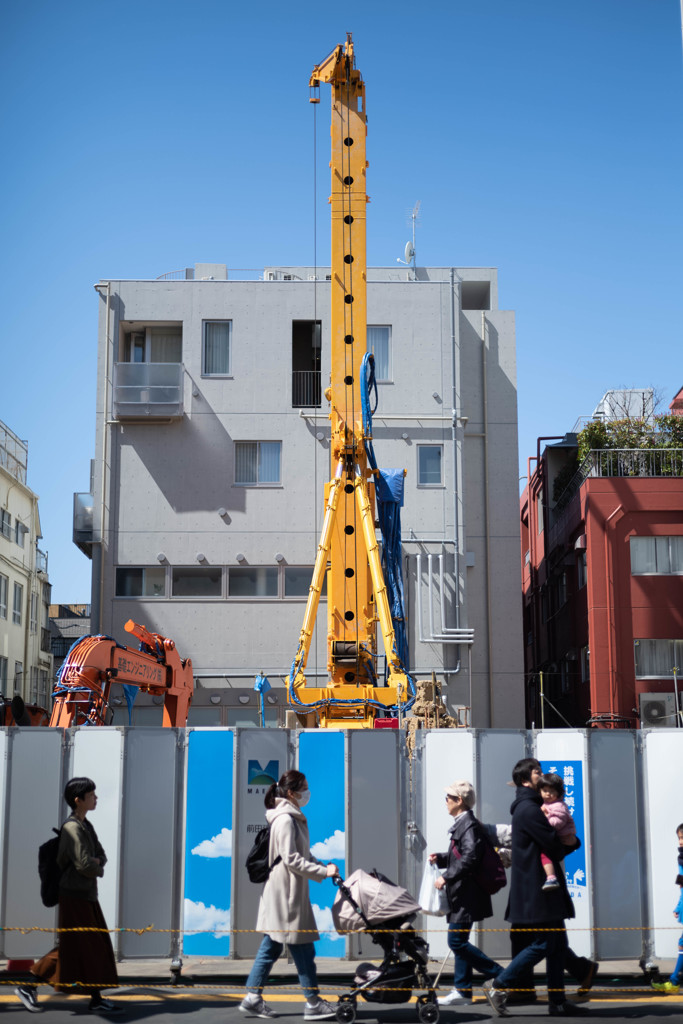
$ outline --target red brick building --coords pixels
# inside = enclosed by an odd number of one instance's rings
[[[577,435],[571,433],[560,439],[539,438],[536,465],[521,500],[522,574],[525,633],[527,725],[628,727],[683,724],[680,720],[679,678],[683,675],[683,450],[675,448],[592,450],[572,477],[577,455]],[[682,391],[671,404],[672,415],[678,414]]]

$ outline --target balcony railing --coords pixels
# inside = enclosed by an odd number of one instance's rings
[[[92,493],[74,493],[73,516],[73,531],[72,538],[75,545],[89,557],[92,557],[93,529],[93,513],[94,501]]]
[[[155,419],[164,420],[181,418],[183,414],[183,365],[179,363],[133,363],[121,362],[114,365],[114,417],[120,420],[126,419],[145,420]]]
[[[36,547],[36,571],[48,574],[48,554],[40,549]]]
[[[292,408],[321,407],[321,372],[317,370],[311,371],[292,371]]]
[[[654,448],[650,449],[609,449],[591,450],[556,502],[551,515],[555,522],[567,507],[586,479],[593,477],[624,477],[628,478],[683,477],[683,449],[673,448]]]

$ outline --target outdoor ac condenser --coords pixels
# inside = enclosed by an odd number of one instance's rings
[[[675,697],[673,693],[653,693],[639,695],[640,728],[664,727],[673,728],[677,727]]]

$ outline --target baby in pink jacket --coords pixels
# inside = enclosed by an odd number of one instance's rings
[[[560,776],[554,773],[543,774],[539,789],[543,802],[541,810],[546,814],[549,822],[555,829],[564,844],[574,847],[576,838],[576,827],[569,809],[564,801],[565,786]],[[543,892],[558,889],[560,884],[554,872],[553,862],[542,852],[541,860],[546,876],[546,880],[542,887]]]

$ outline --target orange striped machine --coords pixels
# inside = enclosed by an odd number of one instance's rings
[[[64,663],[53,692],[53,705],[49,726],[67,728],[74,725],[106,725],[112,683],[135,686],[141,691],[164,697],[163,726],[168,727],[185,726],[194,688],[191,659],[180,659],[173,640],[148,631],[145,627],[129,620],[123,628],[141,641],[141,650],[132,650],[103,635],[85,637],[73,646]]]

